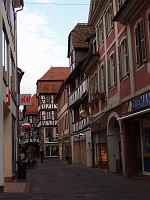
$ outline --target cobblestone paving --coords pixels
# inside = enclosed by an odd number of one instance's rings
[[[80,199],[87,200],[125,200],[129,199],[136,200],[149,200],[150,182],[145,181],[129,177],[125,177],[121,174],[111,173],[105,172],[98,169],[89,168],[81,166],[74,165],[58,159],[46,159],[42,164],[38,161],[38,167],[34,169],[27,169],[27,175],[26,179],[18,179],[13,183],[9,185],[5,184],[5,193],[0,194],[0,200],[61,200],[59,199],[68,200],[76,200]]]

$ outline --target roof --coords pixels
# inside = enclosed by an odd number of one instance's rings
[[[27,105],[26,108],[26,114],[38,114],[38,98],[37,100],[36,95],[35,93],[32,97],[32,104],[31,105]]]
[[[89,37],[95,33],[95,28],[93,26],[89,25],[86,23],[78,23],[73,29],[70,33],[70,35],[72,39],[72,43],[74,48],[88,48],[88,42],[85,40]]]
[[[69,67],[52,67],[37,81],[46,80],[63,80],[69,75],[70,69]]]
[[[37,92],[40,93],[57,93],[63,81],[69,76],[70,72],[70,68],[68,67],[51,67],[37,82]]]

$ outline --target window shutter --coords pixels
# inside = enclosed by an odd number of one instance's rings
[[[128,47],[128,38],[125,38],[124,43],[125,52],[126,64],[126,73],[130,72],[129,71],[129,60]]]
[[[111,29],[112,29],[114,25],[113,20],[113,2],[110,6],[110,17]]]
[[[110,89],[111,85],[111,81],[110,70],[110,60],[109,58],[107,62],[108,74],[108,86]]]
[[[136,57],[137,67],[141,66],[140,65],[140,54],[139,41],[139,36],[138,29],[136,26],[135,32],[136,46]]]
[[[116,66],[116,56],[114,52],[113,57],[113,62],[114,76],[114,86],[116,84],[117,80]]]
[[[106,90],[106,74],[105,63],[103,66],[103,83],[104,93]]]
[[[143,62],[146,61],[146,49],[145,40],[144,27],[144,20],[142,20],[140,24],[141,30],[140,28],[141,40],[141,46],[142,56],[142,60]]]
[[[122,69],[121,56],[121,44],[118,48],[119,60],[119,68],[120,80],[122,79]]]

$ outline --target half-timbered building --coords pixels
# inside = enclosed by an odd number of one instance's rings
[[[38,80],[37,81],[37,89],[38,107],[38,111],[39,119],[38,123],[40,144],[40,150],[44,150],[44,153],[45,157],[59,157],[59,146],[58,142],[57,121],[57,105],[54,101],[54,99],[63,81],[67,78],[69,70],[69,68],[67,67],[52,67]]]
[[[24,151],[25,150],[27,158],[28,157],[38,157],[39,155],[39,132],[37,127],[38,119],[38,100],[36,96],[36,94],[34,94],[31,99],[32,102],[31,105],[25,105],[24,107],[23,114],[24,122],[26,122],[30,124],[31,126],[31,128],[27,129],[21,129],[19,141],[20,141],[20,146],[23,146]]]
[[[91,131],[88,126],[89,122],[88,101],[88,80],[86,75],[84,72],[84,65],[86,65],[86,55],[88,51],[88,38],[94,35],[95,31],[93,27],[88,25],[85,23],[78,23],[70,33],[68,39],[68,54],[70,69],[70,75],[67,81],[69,85],[69,106],[71,113],[71,128],[72,134],[71,132],[72,152],[72,159],[73,163],[90,167],[92,166],[91,143]],[[88,56],[89,58],[89,53]]]

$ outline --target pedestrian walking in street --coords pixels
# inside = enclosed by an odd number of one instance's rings
[[[40,151],[41,163],[43,163],[44,154],[44,150],[43,149]]]

